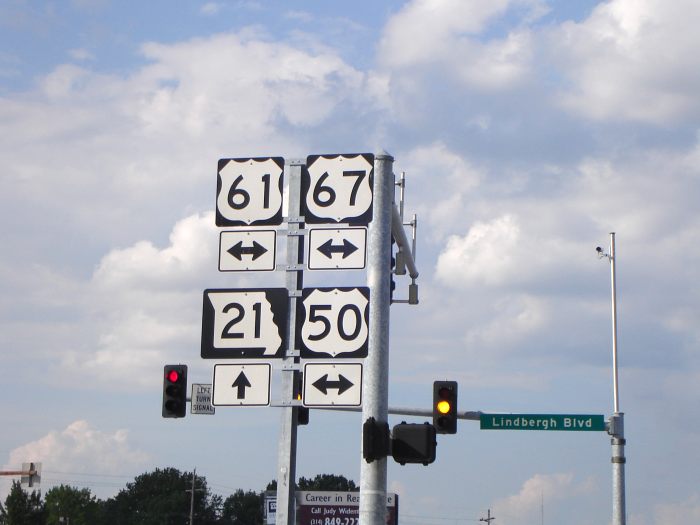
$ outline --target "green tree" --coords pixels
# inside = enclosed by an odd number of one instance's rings
[[[192,483],[192,473],[183,473],[173,468],[164,468],[138,476],[114,497],[105,502],[102,509],[102,523],[113,525],[185,525],[189,522],[190,502],[190,491]],[[218,519],[216,505],[217,499],[211,496],[204,477],[197,476],[195,485],[194,502],[194,522],[199,525],[216,525]]]
[[[263,511],[264,497],[262,493],[257,493],[253,491],[244,491],[240,489],[224,500],[220,524],[224,525],[260,525],[263,521]]]
[[[21,488],[21,484],[17,481],[13,481],[11,489],[5,501],[5,511],[4,521],[5,525],[44,525],[44,508],[40,495],[36,490],[29,494]]]
[[[354,481],[348,479],[341,475],[327,474],[319,474],[312,478],[308,478],[300,477],[295,486],[297,490],[312,491],[335,491],[342,492],[347,491],[352,492],[359,491],[359,488]],[[266,485],[266,491],[276,491],[277,487],[277,481],[273,479]]]
[[[96,498],[91,493],[89,489],[79,489],[65,485],[61,485],[51,489],[46,493],[44,501],[47,525],[56,525],[60,523],[70,523],[70,525],[93,525],[98,521],[99,504]]]
[[[311,491],[330,491],[347,492],[358,491],[359,489],[353,481],[348,479],[341,475],[325,474],[318,474],[313,479],[309,478],[300,477],[297,484],[298,490]]]

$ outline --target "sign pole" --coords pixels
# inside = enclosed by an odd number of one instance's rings
[[[368,243],[367,283],[370,289],[368,350],[363,377],[363,422],[372,417],[379,423],[387,423],[388,417],[389,318],[390,314],[391,246],[391,228],[394,185],[393,168],[393,158],[387,152],[380,152],[375,156],[374,169],[373,219],[369,226]],[[384,525],[386,521],[387,458],[383,458],[369,463],[362,458],[361,462],[359,518],[362,525]]]
[[[303,238],[300,234],[300,230],[303,226],[300,216],[301,176],[304,161],[292,160],[289,164],[289,192],[288,215],[287,257],[288,269],[286,282],[290,297],[288,318],[289,336],[289,348],[283,360],[283,367],[281,391],[282,402],[290,405],[281,408],[281,421],[278,448],[277,498],[276,525],[295,525],[295,503],[294,488],[296,477],[297,421],[298,408],[290,404],[294,397],[295,381],[297,374],[296,367],[299,363],[299,351],[294,347],[296,319],[296,303],[303,286]]]

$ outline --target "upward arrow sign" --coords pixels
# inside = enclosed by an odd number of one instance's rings
[[[252,386],[247,377],[242,370],[236,379],[231,386],[234,388],[237,388],[237,399],[245,399],[245,389]]]

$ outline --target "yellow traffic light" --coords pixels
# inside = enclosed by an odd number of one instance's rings
[[[446,414],[450,412],[451,408],[451,406],[449,402],[444,400],[439,402],[438,403],[436,409],[442,414]]]
[[[433,424],[438,434],[454,434],[457,430],[457,382],[453,381],[435,381],[433,384]]]

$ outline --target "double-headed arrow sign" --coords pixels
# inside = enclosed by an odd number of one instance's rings
[[[347,239],[343,239],[342,245],[332,245],[332,239],[328,239],[328,240],[316,249],[329,259],[333,258],[332,257],[333,253],[341,253],[343,259],[347,258],[350,255],[359,249]]]
[[[317,389],[325,395],[327,395],[328,389],[338,389],[338,395],[342,394],[355,384],[339,373],[337,381],[328,381],[328,374],[324,374],[324,375],[311,384]]]
[[[275,269],[276,232],[272,230],[233,230],[220,232],[219,271],[270,271]]]
[[[328,270],[361,269],[365,267],[366,255],[366,228],[343,228],[329,229],[319,228],[309,230],[309,251],[308,266],[310,270]]]
[[[362,363],[330,363],[305,363],[304,368],[303,405],[315,407],[331,406],[361,406],[362,376]]]
[[[248,247],[243,247],[243,241],[240,241],[226,251],[241,262],[242,260],[242,255],[252,255],[252,260],[254,261],[267,252],[268,250],[260,244],[253,239],[252,246]]]

